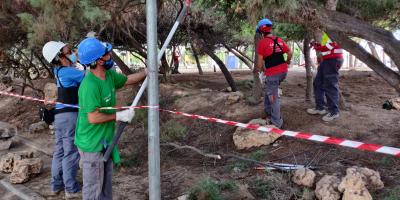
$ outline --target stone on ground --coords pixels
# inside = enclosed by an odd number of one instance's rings
[[[292,178],[292,181],[297,184],[301,186],[312,187],[313,187],[316,175],[312,170],[303,168],[301,169],[296,170]]]
[[[397,110],[400,110],[400,97],[395,98],[391,99],[390,98],[390,102],[391,102],[393,107]]]
[[[356,166],[346,169],[346,176],[342,180],[338,188],[343,193],[343,200],[372,200],[372,197],[368,190],[368,189],[381,189],[385,186],[381,180],[379,172],[367,168],[357,167]]]
[[[33,158],[34,155],[33,152],[29,151],[20,151],[22,152],[9,153],[6,155],[1,157],[0,162],[0,171],[4,172],[5,173],[11,173],[13,170],[16,162],[20,160],[29,158]]]
[[[384,188],[384,184],[381,179],[380,174],[379,172],[373,170],[368,168],[358,167],[350,167],[352,168],[348,168],[346,171],[347,174],[355,174],[360,176],[365,183],[366,187],[369,189],[380,189]]]
[[[11,146],[13,139],[13,138],[17,132],[17,131],[16,127],[10,124],[4,122],[0,122],[0,150],[8,150]]]
[[[9,154],[6,155],[1,157],[0,162],[0,171],[6,173],[11,173],[13,170],[13,155],[9,153]]]
[[[15,184],[24,183],[28,181],[29,179],[29,166],[25,165],[19,165],[15,167],[14,167],[13,171],[10,176],[9,178],[10,182]]]
[[[231,105],[237,103],[244,98],[244,94],[242,92],[238,91],[237,92],[233,92],[229,94],[226,101],[225,102],[226,105]]]
[[[339,191],[338,192],[338,187],[340,183],[340,179],[336,176],[326,175],[320,179],[316,184],[316,187],[315,194],[318,200],[339,200],[341,195]]]
[[[46,130],[48,127],[49,126],[45,123],[47,122],[41,121],[30,125],[29,128],[29,132],[32,133],[36,133]]]
[[[239,149],[245,149],[253,147],[259,147],[264,145],[268,145],[276,141],[281,135],[272,132],[268,133],[247,129],[240,127],[238,127],[234,133],[233,135],[233,139],[234,143],[238,150]],[[249,122],[251,124],[257,124],[262,126],[266,126],[266,123],[264,119],[254,119]]]
[[[40,173],[42,168],[43,164],[42,160],[38,158],[25,158],[27,159],[17,160],[15,161],[13,170],[10,176],[10,182],[15,184],[19,183],[23,183],[28,181],[30,177],[32,177]]]
[[[371,195],[367,189],[364,182],[361,177],[355,174],[347,174],[342,180],[338,188],[340,192],[343,192],[343,196],[342,200],[372,200],[372,196]]]

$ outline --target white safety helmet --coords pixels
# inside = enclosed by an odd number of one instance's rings
[[[50,41],[43,46],[42,53],[45,59],[50,63],[54,60],[64,46],[68,45],[62,42]]]

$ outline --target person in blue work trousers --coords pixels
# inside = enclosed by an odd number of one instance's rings
[[[78,147],[81,158],[83,173],[83,184],[82,195],[84,200],[112,200],[112,183],[113,163],[120,164],[120,159],[118,151],[115,147],[112,151],[111,159],[103,162],[103,155],[107,147],[112,141],[114,135],[115,125],[115,121],[130,122],[134,115],[134,109],[129,109],[120,111],[110,110],[101,110],[102,107],[111,107],[116,105],[116,90],[126,85],[130,85],[138,83],[144,79],[147,73],[147,70],[127,76],[118,73],[114,70],[111,70],[114,64],[111,55],[112,48],[111,44],[102,42],[95,38],[87,38],[80,42],[78,49],[79,62],[90,69],[83,81],[79,89],[79,102],[80,106],[75,138],[75,143]]]
[[[317,72],[316,76],[313,83],[314,89],[314,95],[316,104],[315,108],[311,108],[307,109],[307,113],[314,115],[324,115],[321,120],[328,122],[333,120],[339,117],[340,113],[339,106],[339,70],[343,63],[343,51],[337,43],[332,41],[324,31],[321,43],[311,43],[315,50],[321,52],[322,57],[322,61],[319,66]],[[328,111],[324,108],[327,106]],[[326,102],[324,101],[326,96]]]
[[[74,143],[75,131],[78,112],[78,108],[68,107],[61,104],[56,104],[55,109],[54,123],[55,133],[55,147],[53,155],[51,171],[51,186],[52,194],[56,195],[65,189],[65,195],[66,199],[80,197],[80,193],[81,189],[79,184],[76,179],[80,157],[77,148]],[[50,41],[43,46],[42,52],[45,59],[54,66],[53,71],[57,83],[58,97],[57,101],[66,104],[78,105],[78,88],[85,75],[84,71],[76,69],[74,65],[77,59],[75,54],[71,50],[70,46],[62,42]]]
[[[292,51],[281,38],[277,37],[272,34],[272,30],[273,24],[270,20],[265,18],[260,21],[257,26],[256,32],[262,34],[262,38],[259,42],[256,49],[258,58],[258,61],[255,69],[258,73],[258,71],[264,71],[266,78],[265,82],[266,86],[266,89],[264,101],[265,111],[267,118],[267,124],[276,126],[277,128],[281,128],[283,124],[283,120],[281,115],[280,106],[280,97],[278,92],[280,84],[286,77],[288,70],[288,66],[292,57]],[[288,54],[285,61],[284,54]]]

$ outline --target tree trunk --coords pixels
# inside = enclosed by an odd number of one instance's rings
[[[253,62],[253,59],[249,57],[244,53],[237,48],[233,48],[233,50],[235,50],[237,52],[249,61],[252,62]]]
[[[252,91],[252,95],[255,101],[257,102],[262,98],[263,92],[262,82],[261,81],[258,72],[257,73],[254,69],[253,71],[253,79],[254,83]],[[258,56],[256,50],[258,43],[262,38],[262,35],[256,33],[254,37],[254,67],[255,69],[258,61]]]
[[[171,72],[171,71],[170,67],[166,58],[166,55],[165,52],[161,59],[161,62],[160,71],[163,72],[163,77],[164,81],[168,81],[168,76]]]
[[[374,71],[380,76],[390,85],[396,89],[396,91],[400,93],[400,75],[394,71],[387,67],[379,60],[370,54],[362,47],[357,43],[352,40],[342,33],[340,33],[336,31],[329,31],[330,36],[335,40],[340,42],[340,43],[344,49],[345,49],[355,56],[360,60],[365,63]]]
[[[231,48],[225,44],[222,45],[227,49],[227,50],[231,52],[237,57],[244,63],[247,65],[245,66],[249,66],[247,67],[251,70],[253,69],[252,65],[254,64],[252,63],[245,58],[245,57],[240,54],[235,50]]]
[[[113,59],[118,66],[121,70],[123,74],[128,75],[133,73],[131,69],[124,63],[114,51],[111,51],[111,55]]]
[[[232,89],[233,92],[236,92],[237,90],[236,85],[233,78],[232,77],[230,73],[226,67],[223,61],[221,61],[215,53],[210,49],[206,47],[204,48],[204,52],[208,55],[217,63],[221,70],[224,75],[225,79],[227,80],[228,84]]]
[[[198,55],[197,51],[192,42],[190,42],[191,47],[193,54],[193,55],[195,59],[196,63],[199,73],[199,75],[203,75],[202,67],[201,66]]]
[[[305,34],[303,45],[303,51],[305,63],[306,75],[307,84],[306,89],[306,101],[311,101],[312,97],[311,99],[313,88],[313,75],[311,67],[312,67],[311,64],[312,63],[310,55],[310,47],[309,45],[311,41],[311,36],[309,31],[308,30]]]
[[[330,30],[339,30],[346,35],[350,35],[362,38],[382,46],[386,54],[393,59],[394,63],[398,66],[400,66],[400,56],[397,55],[400,50],[400,41],[395,38],[392,32],[374,26],[368,23],[346,14],[334,11],[324,10],[322,9],[317,15],[321,25]]]

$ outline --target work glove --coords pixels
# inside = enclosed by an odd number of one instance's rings
[[[132,120],[134,116],[134,109],[129,109],[125,110],[116,112],[116,120],[118,121],[130,123]]]

